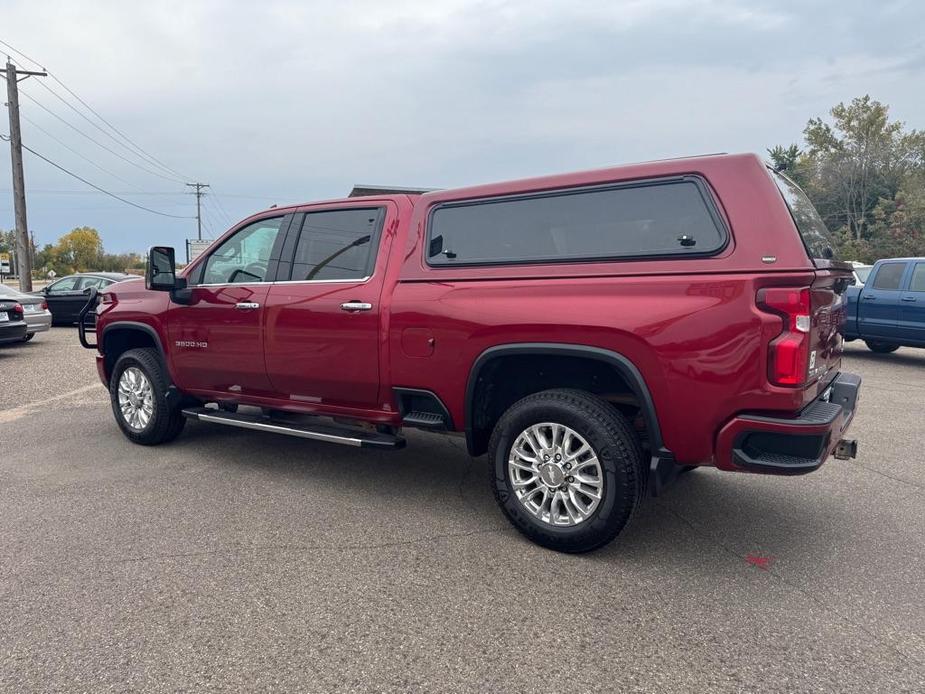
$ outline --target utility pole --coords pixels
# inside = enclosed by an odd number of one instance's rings
[[[7,82],[8,103],[12,170],[12,180],[13,188],[20,290],[24,292],[32,292],[32,265],[27,221],[20,121],[19,111],[18,82],[31,76],[47,76],[46,72],[18,70],[8,56],[4,76]]]
[[[210,185],[197,182],[195,183],[187,183],[186,186],[194,188],[194,194],[196,195],[197,213],[196,217],[197,219],[197,237],[200,241],[202,238],[201,227],[202,229],[201,219],[201,199],[204,194],[203,190],[210,187]]]

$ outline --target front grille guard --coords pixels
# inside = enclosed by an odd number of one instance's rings
[[[95,337],[96,333],[96,315],[95,310],[98,304],[99,294],[98,289],[94,287],[88,289],[88,300],[78,315],[78,337],[82,346],[88,349],[97,349],[97,342],[92,343],[87,340],[87,333],[92,333]],[[88,313],[91,316],[88,324]]]

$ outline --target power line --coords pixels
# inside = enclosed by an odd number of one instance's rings
[[[178,179],[171,178],[160,173],[147,168],[129,159],[98,141],[47,107],[22,89],[20,93],[55,118],[63,123],[76,132],[103,149],[129,164],[147,173],[172,182],[183,182]]]
[[[189,180],[189,176],[182,174],[163,163],[153,155],[147,152],[94,109],[82,98],[53,73],[46,70],[40,63],[1,39],[1,44],[28,61],[48,72],[48,76],[57,83],[69,94],[95,116],[136,150],[136,156],[141,156],[149,163],[153,164],[183,180]],[[49,87],[44,87],[74,110],[78,111],[69,104]],[[98,125],[94,124],[98,129],[102,130]]]
[[[96,185],[49,159],[24,144],[22,148],[65,173],[102,193],[119,201],[147,212],[166,217],[181,219],[192,219],[193,217],[169,214],[143,206],[123,198]],[[0,136],[3,140],[8,140],[7,136]]]
[[[98,130],[117,145],[127,151],[132,155],[138,157],[143,156],[126,145],[90,118],[48,86],[44,82],[39,82],[40,85],[62,103],[84,120]],[[144,158],[145,163],[158,165]]]
[[[205,198],[208,205],[210,203],[213,210],[219,223],[230,227],[233,223],[229,216],[218,202],[218,200],[213,191],[213,196]]]
[[[181,191],[112,191],[118,194],[131,195],[174,196],[182,196],[189,195],[189,192]],[[79,190],[49,189],[40,189],[30,188],[30,193],[47,193],[60,194],[87,195],[94,194],[93,191]],[[265,200],[280,197],[273,194],[260,195],[242,194],[229,194],[225,193],[223,197],[236,198],[242,198],[260,200]]]
[[[115,132],[134,148],[141,155],[164,170],[176,176],[180,179],[188,180],[190,177],[184,175],[178,172],[174,169],[164,164],[158,159],[144,150],[120,130],[102,116],[58,78],[52,72],[48,75],[101,121]]]
[[[61,140],[47,131],[36,123],[26,116],[20,116],[38,130],[53,140],[57,142],[62,146],[101,171],[126,184],[135,187],[130,181],[101,166],[92,160],[71,147]]]
[[[42,70],[47,72],[43,66],[39,63],[25,54],[15,48],[6,42],[0,39],[0,44],[4,45],[15,53],[19,55],[35,65],[41,68]]]

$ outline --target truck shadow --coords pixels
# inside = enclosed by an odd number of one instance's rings
[[[499,543],[518,543],[522,551],[547,552],[522,537],[509,523],[498,508],[488,482],[488,457],[472,459],[466,454],[464,441],[432,434],[409,432],[409,447],[399,452],[366,451],[266,434],[257,435],[205,424],[192,424],[176,444],[198,449],[195,456],[235,470],[235,475],[255,476],[270,483],[309,490],[329,503],[344,503],[361,517],[364,509],[378,509],[381,532],[412,543],[430,539],[449,527],[454,535],[465,536],[488,532],[497,534]],[[666,570],[695,571],[698,565],[705,571],[724,555],[745,564],[745,555],[771,545],[775,554],[799,556],[816,551],[808,546],[822,534],[837,545],[850,539],[849,509],[826,497],[817,498],[800,488],[800,479],[762,477],[703,469],[681,477],[659,499],[645,498],[632,521],[613,543],[589,555],[548,554],[557,561],[590,561],[617,564],[647,561]],[[418,516],[420,524],[409,530],[407,516]],[[216,458],[216,450],[228,451]]]

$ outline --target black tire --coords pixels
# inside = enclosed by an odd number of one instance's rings
[[[875,353],[882,354],[890,353],[896,351],[900,346],[899,344],[873,341],[865,341],[865,343],[869,349]]]
[[[594,550],[612,541],[627,524],[644,493],[644,471],[642,451],[637,434],[619,411],[602,399],[583,391],[558,389],[545,391],[528,396],[511,406],[502,416],[495,427],[489,443],[490,477],[497,502],[512,524],[529,539],[547,548],[568,553],[579,553]],[[593,449],[601,466],[603,481],[603,493],[596,509],[582,522],[566,527],[550,525],[528,511],[514,493],[508,469],[510,451],[520,433],[530,426],[541,422],[551,422],[567,426],[584,438]]]
[[[155,445],[168,442],[176,438],[182,431],[186,421],[179,404],[171,405],[166,398],[171,383],[158,351],[152,348],[140,348],[127,351],[119,357],[115,365],[110,381],[111,406],[117,423],[125,436],[134,443],[145,445]],[[153,413],[146,425],[140,430],[134,429],[127,423],[119,407],[118,390],[121,376],[130,367],[136,367],[144,374],[151,386],[153,398]]]
[[[27,333],[27,335],[22,338],[22,342],[28,342],[33,339],[36,333]]]

